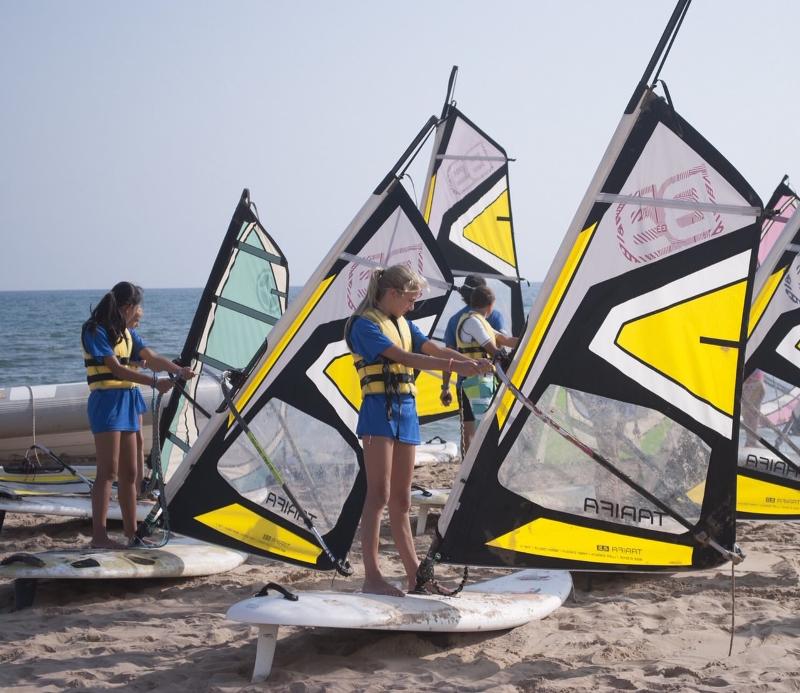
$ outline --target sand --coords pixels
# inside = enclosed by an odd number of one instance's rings
[[[358,588],[360,565],[358,549],[351,556],[358,573],[349,580],[255,558],[231,572],[204,579],[41,582],[33,608],[14,612],[12,583],[0,580],[0,690],[9,692],[78,690],[283,691],[422,690],[465,691],[800,691],[800,523],[743,522],[739,524],[740,544],[749,557],[736,571],[735,609],[736,625],[732,657],[728,657],[731,601],[730,568],[679,576],[575,575],[575,596],[548,618],[514,630],[490,634],[446,635],[319,629],[281,628],[271,679],[265,684],[249,684],[255,651],[255,629],[225,619],[226,608],[273,580],[297,588]],[[88,542],[89,525],[86,521],[40,516],[8,515],[0,537],[0,553],[74,547]],[[393,552],[388,529],[384,524],[381,558],[387,575],[401,576],[400,564]],[[454,468],[423,468],[417,480],[435,485]],[[429,534],[418,538],[418,550],[423,554],[430,540]],[[498,571],[478,570],[475,577],[489,577]]]

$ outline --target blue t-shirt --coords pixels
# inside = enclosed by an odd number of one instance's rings
[[[112,431],[139,431],[139,416],[148,409],[138,387],[128,388],[95,389],[91,391],[87,405],[87,412],[92,433],[100,433]],[[102,326],[98,326],[96,331],[84,330],[82,340],[84,349],[93,357],[101,359],[114,354],[107,332]],[[140,352],[146,345],[135,329],[130,329],[133,345],[131,360],[140,360]]]
[[[360,409],[356,432],[359,437],[374,435],[393,438],[401,442],[416,445],[421,442],[419,425],[414,397],[409,394],[402,394],[392,398],[389,404],[391,408],[391,417],[387,417],[387,402],[384,393],[364,396]],[[353,352],[363,357],[367,365],[379,362],[382,352],[395,344],[383,334],[377,324],[365,318],[357,317],[352,322],[349,337],[349,344]],[[412,351],[419,354],[423,344],[429,339],[410,321],[409,324],[412,340]]]
[[[111,356],[115,355],[107,332],[104,327],[98,325],[95,333],[88,329],[83,332],[83,345],[85,349],[92,357],[102,359],[106,356]],[[139,361],[140,351],[147,346],[135,328],[129,329],[132,339],[133,347],[131,357],[131,361]]]
[[[446,346],[453,349],[457,349],[456,330],[460,318],[466,313],[472,310],[469,306],[464,306],[449,319],[445,330],[444,339]],[[504,332],[504,321],[502,313],[495,309],[490,314],[487,319],[489,323],[497,332]]]

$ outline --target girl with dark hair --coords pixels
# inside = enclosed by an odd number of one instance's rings
[[[418,563],[409,521],[410,495],[416,445],[421,441],[415,401],[414,369],[454,371],[462,375],[474,375],[492,370],[491,363],[483,359],[476,360],[436,344],[404,317],[413,307],[426,285],[424,279],[404,266],[396,265],[372,273],[366,296],[346,325],[345,338],[352,353],[362,389],[362,397],[356,433],[362,440],[367,480],[367,493],[361,519],[361,538],[365,572],[363,592],[403,596],[403,592],[385,580],[379,569],[378,552],[380,522],[384,507],[388,507],[392,535],[406,573],[408,589],[415,588]]]
[[[477,287],[471,292],[468,311],[460,317],[456,330],[457,348],[459,352],[473,358],[484,358],[493,359],[503,347],[515,348],[518,344],[520,339],[507,336],[495,330],[487,320],[492,311],[496,300],[492,288],[485,285]],[[480,422],[483,415],[488,409],[496,389],[496,382],[493,374],[478,374],[465,377],[461,384],[462,398],[468,401],[476,422]]]
[[[90,426],[95,439],[97,472],[92,491],[92,546],[96,548],[125,548],[122,544],[111,539],[107,534],[106,521],[112,485],[116,479],[125,535],[131,545],[135,544],[138,453],[137,446],[137,433],[140,429],[141,414],[148,408],[136,384],[150,385],[163,394],[171,389],[172,381],[144,374],[135,366],[144,362],[154,372],[163,370],[187,379],[195,375],[189,368],[181,368],[146,345],[134,327],[141,320],[143,292],[141,288],[129,282],[120,282],[105,294],[82,327],[81,340],[90,393],[87,408]]]
[[[481,275],[469,275],[465,277],[464,283],[458,290],[465,305],[448,320],[444,337],[445,345],[453,350],[457,349],[457,343],[456,332],[461,318],[472,310],[470,303],[474,291],[479,288],[488,286],[486,281]],[[459,376],[456,382],[456,392],[458,401],[462,435],[461,446],[462,457],[466,454],[476,429],[476,418],[472,410],[469,399],[463,395],[463,378]],[[496,310],[492,309],[486,318],[490,326],[496,333],[505,334],[503,314]],[[450,374],[444,374],[441,392],[440,400],[444,406],[450,406],[452,398],[450,391]]]

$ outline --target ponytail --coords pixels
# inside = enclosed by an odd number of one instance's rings
[[[389,267],[376,269],[372,273],[363,299],[348,320],[345,326],[345,339],[349,346],[349,336],[353,320],[368,310],[376,308],[388,289],[395,289],[401,291],[420,291],[427,287],[427,282],[423,277],[404,265],[394,265]]]
[[[90,318],[83,324],[81,333],[83,341],[83,336],[87,330],[96,331],[98,326],[102,326],[106,331],[112,347],[122,341],[125,332],[126,326],[121,310],[124,306],[131,305],[135,306],[141,303],[143,296],[143,291],[141,287],[129,282],[119,282],[110,291],[105,294],[95,308],[90,307]]]

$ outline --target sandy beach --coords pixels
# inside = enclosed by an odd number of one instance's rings
[[[0,689],[7,692],[76,690],[299,691],[467,690],[532,691],[800,691],[800,523],[744,522],[739,525],[740,544],[749,557],[736,571],[735,607],[736,631],[732,657],[728,657],[731,600],[730,568],[679,576],[575,575],[575,595],[549,618],[514,630],[485,634],[452,635],[321,629],[282,628],[271,677],[265,685],[249,683],[255,652],[255,629],[225,620],[225,612],[232,603],[250,596],[270,580],[296,588],[356,590],[360,584],[358,541],[351,556],[358,572],[349,580],[255,558],[229,573],[197,579],[41,582],[33,608],[14,612],[12,582],[0,581]],[[89,522],[41,516],[7,515],[0,539],[0,553],[81,546],[89,541]],[[399,577],[401,570],[385,523],[381,537],[385,574]],[[419,469],[417,481],[434,486],[453,473],[452,466]],[[427,548],[436,514],[430,514],[428,535],[417,538],[420,554]],[[498,571],[474,570],[474,578],[489,577]]]

